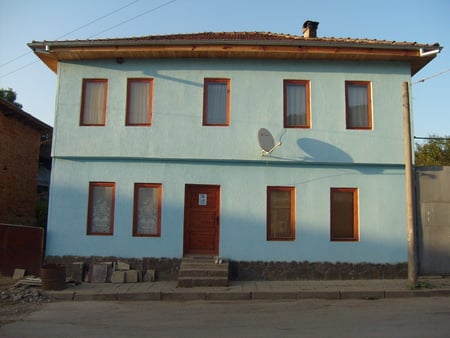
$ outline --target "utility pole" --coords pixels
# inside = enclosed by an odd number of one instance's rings
[[[412,142],[411,134],[410,111],[409,86],[408,82],[404,82],[402,85],[403,111],[404,146],[405,156],[405,170],[406,192],[407,231],[408,235],[408,275],[409,287],[412,289],[417,287],[417,257],[416,232],[414,218],[414,200],[415,202],[414,193],[414,177],[412,161],[412,150],[411,146]]]

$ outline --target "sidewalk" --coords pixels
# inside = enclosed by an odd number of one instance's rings
[[[385,280],[344,280],[320,281],[231,281],[229,287],[209,287],[177,288],[177,281],[164,281],[121,284],[103,283],[84,283],[74,286],[68,286],[65,290],[53,291],[44,291],[47,295],[51,296],[56,300],[73,301],[96,300],[109,300],[128,301],[137,300],[172,301],[205,300],[290,300],[311,298],[332,299],[372,299],[410,297],[450,296],[450,278],[419,278],[419,284],[423,287],[413,290],[408,289],[408,281],[403,279]]]

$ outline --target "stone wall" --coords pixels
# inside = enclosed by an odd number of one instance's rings
[[[340,263],[318,262],[258,262],[241,262],[231,262],[230,274],[232,280],[335,280],[358,279],[386,279],[407,278],[407,263],[389,264],[361,263]]]
[[[407,278],[407,263],[389,264],[359,263],[340,263],[318,262],[270,262],[254,261],[250,262],[240,261],[230,261],[230,279],[246,281],[255,280],[333,280],[360,279],[403,279]],[[66,264],[66,276],[71,276],[72,263],[81,262],[88,264],[106,262],[115,262],[120,261],[130,264],[131,269],[144,271],[152,269],[156,271],[156,280],[177,280],[181,259],[173,258],[141,258],[93,257],[63,256],[64,257],[49,256],[44,260],[48,263]]]

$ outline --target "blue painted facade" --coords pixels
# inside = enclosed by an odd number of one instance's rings
[[[211,184],[221,186],[219,254],[226,258],[239,261],[285,261],[394,263],[407,261],[407,243],[405,197],[404,145],[402,119],[402,82],[410,82],[410,66],[407,62],[282,60],[206,59],[126,59],[122,65],[112,60],[60,61],[58,71],[52,178],[46,252],[47,256],[112,256],[129,258],[152,257],[181,258],[183,254],[184,200],[185,184]],[[295,186],[296,235],[294,241],[267,241],[266,236],[266,190],[268,186]],[[359,189],[359,240],[354,242],[330,242],[330,191],[331,187],[350,187]],[[134,183],[161,183],[163,187],[161,237],[132,237]],[[86,235],[89,183],[93,181],[116,182],[114,233],[110,236]],[[311,87],[311,129],[283,129],[283,83],[285,79],[309,80]],[[231,126],[202,126],[203,78],[228,78],[231,82]],[[371,81],[372,90],[373,130],[347,130],[345,118],[345,80]],[[127,78],[147,78],[154,79],[152,126],[125,126]],[[106,126],[79,126],[82,82],[86,78],[108,78]],[[259,128],[267,128],[282,145],[273,151],[271,156],[262,156],[257,137]]]

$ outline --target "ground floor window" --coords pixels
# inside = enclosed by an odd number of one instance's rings
[[[295,187],[267,187],[267,240],[295,240]]]
[[[330,195],[331,234],[330,235],[331,241],[356,241],[359,239],[358,208],[358,188],[331,188]]]
[[[114,217],[115,193],[115,182],[90,182],[89,187],[88,217],[87,222],[87,235],[113,235]]]
[[[144,183],[136,183],[134,187],[134,205],[133,236],[160,236],[161,230],[161,210],[162,188],[162,184]]]

